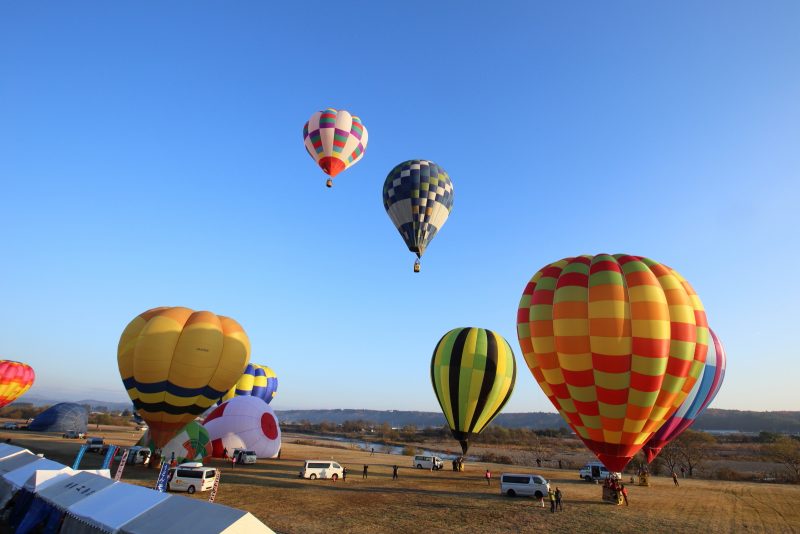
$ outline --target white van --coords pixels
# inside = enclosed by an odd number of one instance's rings
[[[238,448],[233,450],[232,458],[234,458],[236,464],[257,464],[257,458],[256,453],[252,450],[247,450]]]
[[[128,456],[126,460],[126,465],[148,465],[150,459],[151,453],[150,449],[148,447],[134,446],[127,449],[128,451]],[[114,461],[120,461],[123,455],[124,449],[120,447],[115,454]]]
[[[418,469],[426,469],[430,470],[432,468],[438,470],[443,469],[444,465],[442,459],[436,456],[420,455],[415,455],[412,461],[412,467],[416,467]]]
[[[503,473],[500,478],[500,492],[510,497],[518,495],[523,496],[533,496],[538,499],[543,498],[547,494],[550,489],[549,482],[541,476],[532,474],[525,474]]]
[[[579,470],[579,477],[590,482],[600,480],[604,480],[610,476],[617,479],[621,479],[621,473],[617,472],[611,472],[600,462],[589,462]]]
[[[176,468],[170,468],[168,478],[168,485],[167,487],[169,491],[185,491],[192,494],[198,491],[206,491],[212,489],[216,475],[216,468],[204,467],[201,462],[190,462],[178,465]]]
[[[300,478],[307,478],[313,480],[318,478],[325,479],[329,478],[335,481],[343,475],[343,469],[341,465],[334,461],[328,460],[306,460],[300,474]]]

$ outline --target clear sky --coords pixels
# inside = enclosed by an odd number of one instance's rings
[[[713,406],[734,409],[800,409],[798,333],[800,291],[792,273],[800,263],[800,6],[795,2],[281,2],[3,2],[0,15],[0,357],[29,362],[38,374],[31,394],[61,398],[127,399],[116,365],[116,344],[125,325],[142,310],[165,305],[206,309],[236,318],[250,335],[253,361],[274,367],[280,380],[274,407],[439,410],[429,379],[430,354],[439,338],[452,327],[481,326],[505,335],[517,353],[518,385],[505,411],[554,410],[525,367],[515,333],[516,308],[523,288],[535,271],[552,260],[585,253],[620,252],[649,256],[680,271],[696,288],[728,353],[728,376]],[[431,159],[448,171],[456,188],[453,213],[424,256],[422,274],[412,274],[413,258],[382,208],[382,182],[393,165],[414,158]],[[326,190],[323,175],[303,148],[302,126],[312,113],[327,107],[345,108],[360,116],[370,132],[366,156]]]

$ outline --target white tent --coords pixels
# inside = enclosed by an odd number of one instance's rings
[[[49,485],[77,473],[69,467],[64,466],[62,469],[48,470],[40,469],[33,472],[25,482],[23,488],[33,493],[36,493],[42,490]]]
[[[4,507],[8,502],[16,491],[20,489],[37,470],[56,470],[67,469],[64,465],[54,461],[34,456],[35,460],[19,467],[2,475],[0,479],[0,507]]]
[[[0,460],[0,476],[15,470],[23,466],[41,459],[42,458],[26,450],[1,459]]]
[[[97,532],[117,532],[121,526],[166,500],[171,499],[170,495],[140,486],[123,483],[117,483],[108,487],[86,499],[76,503],[68,508],[62,531],[79,534]]]
[[[272,533],[274,532],[250,513],[226,506],[180,496],[173,496],[127,523],[118,532],[128,534],[150,534],[154,532],[161,534],[183,534],[189,532],[200,533],[251,534]]]
[[[22,452],[31,453],[28,449],[4,443],[0,444],[0,459],[4,459],[20,453]]]

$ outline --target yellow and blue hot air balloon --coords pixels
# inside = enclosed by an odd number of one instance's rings
[[[235,320],[206,311],[196,311],[181,307],[163,307],[150,310],[141,314],[128,324],[121,336],[118,348],[118,364],[122,380],[137,411],[148,424],[153,441],[158,448],[162,447],[191,421],[211,406],[237,382],[250,357],[250,344],[246,333]]]
[[[277,392],[278,382],[275,372],[269,367],[250,363],[247,366],[239,381],[216,403],[219,404],[236,396],[251,396],[259,398],[268,404],[271,402]]]
[[[445,223],[453,207],[454,192],[451,180],[447,173],[435,163],[427,160],[408,160],[392,168],[384,183],[383,190],[383,201],[386,212],[401,235],[409,250],[417,255],[414,267],[414,272],[419,272],[419,261],[433,238]]]
[[[430,371],[433,388],[454,437],[461,445],[463,453],[467,453],[470,439],[481,432],[501,410],[512,394],[516,377],[516,365],[512,349],[503,337],[490,330],[478,328],[456,328],[444,335],[438,343],[433,353]]]

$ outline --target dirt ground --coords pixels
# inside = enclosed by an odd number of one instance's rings
[[[601,501],[601,487],[578,479],[577,471],[477,463],[468,463],[464,472],[443,471],[435,472],[414,469],[408,456],[297,444],[292,436],[286,435],[280,460],[259,460],[256,465],[233,467],[217,459],[207,463],[223,469],[217,502],[251,512],[278,533],[321,533],[335,530],[351,533],[398,532],[574,532],[703,532],[707,534],[734,532],[800,532],[800,486],[682,479],[678,488],[667,477],[653,477],[651,487],[628,486],[630,506],[614,506]],[[564,493],[564,511],[553,514],[533,498],[510,498],[499,494],[498,477],[503,472],[537,472]],[[83,440],[70,440],[54,435],[21,431],[3,431],[0,437],[70,466]],[[305,459],[332,459],[348,467],[347,481],[303,480],[297,476]],[[119,445],[132,445],[141,433],[103,426],[88,433]],[[139,466],[126,466],[123,481],[153,487],[158,472]],[[101,454],[86,454],[81,468],[98,468],[102,461]],[[487,467],[495,475],[490,486],[482,477]],[[393,464],[399,465],[399,480],[391,480]],[[362,478],[363,465],[369,465],[368,478]],[[208,492],[192,497],[207,500]]]

